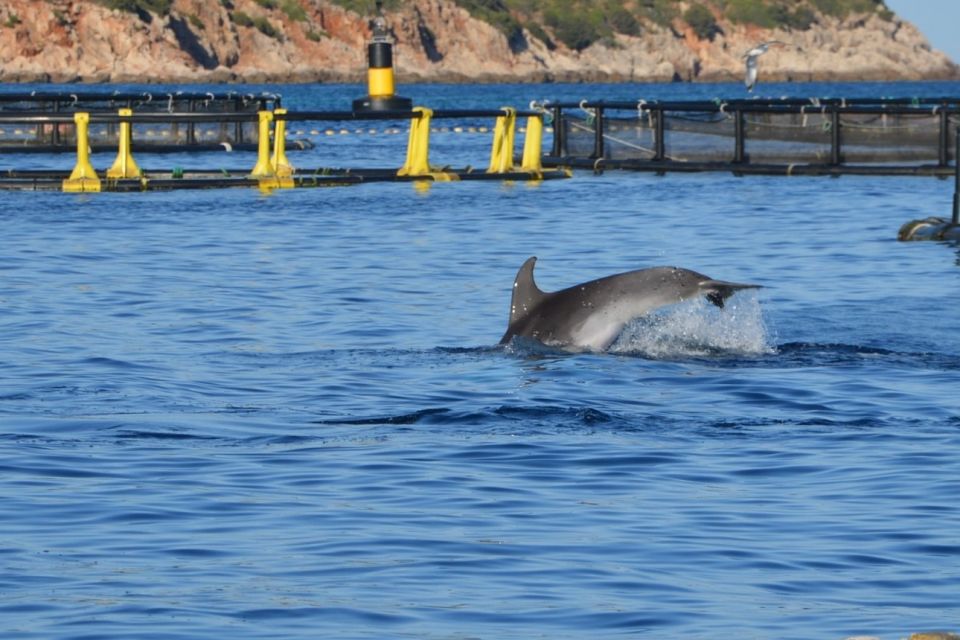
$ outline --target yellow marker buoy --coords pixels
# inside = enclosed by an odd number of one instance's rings
[[[392,43],[388,33],[386,22],[382,14],[382,2],[376,1],[377,15],[372,21],[373,38],[368,45],[368,96],[353,100],[353,112],[397,110],[411,110],[413,105],[411,99],[395,95],[395,87],[392,54]]]

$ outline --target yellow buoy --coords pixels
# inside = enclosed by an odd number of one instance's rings
[[[382,14],[382,2],[377,0],[377,16],[371,21],[372,39],[368,46],[368,96],[353,100],[353,112],[397,110],[412,110],[412,99],[395,95],[395,86],[393,66],[392,43],[388,33],[386,22]]]

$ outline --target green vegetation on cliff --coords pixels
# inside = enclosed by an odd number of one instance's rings
[[[808,0],[804,1],[770,0],[718,0],[717,4],[732,22],[752,24],[767,28],[784,28],[794,30],[807,30],[817,21],[817,14],[842,18],[855,13],[878,13],[883,19],[889,19],[892,15],[882,0]]]
[[[551,47],[554,39],[575,50],[581,50],[598,41],[612,41],[614,34],[641,35],[645,24],[671,26],[678,19],[687,24],[702,38],[711,38],[721,32],[718,18],[739,24],[751,24],[766,28],[781,28],[791,30],[807,30],[823,16],[844,17],[856,13],[876,13],[886,20],[893,16],[882,0],[689,0],[548,0],[454,0],[477,18],[496,26],[512,40],[525,28]]]
[[[523,29],[553,49],[557,41],[574,50],[581,50],[598,41],[612,43],[616,34],[640,36],[645,25],[676,26],[677,20],[690,26],[700,38],[711,39],[721,32],[720,20],[738,24],[750,24],[769,29],[808,30],[823,17],[845,17],[852,14],[877,14],[885,20],[893,16],[882,0],[538,0],[453,0],[477,18],[492,25],[504,33],[513,48],[524,46]],[[364,14],[373,14],[376,0],[331,0],[346,8]],[[387,0],[382,4],[389,9],[397,8],[398,0]]]
[[[893,16],[882,0],[685,0],[541,0],[453,0],[477,18],[494,26],[504,33],[513,46],[522,46],[524,29],[551,48],[559,41],[573,50],[581,50],[598,41],[612,42],[615,34],[642,35],[645,25],[673,26],[678,19],[690,26],[700,38],[712,38],[722,32],[719,20],[724,19],[735,24],[751,24],[765,28],[779,28],[791,30],[808,30],[824,16],[843,17],[857,13],[876,13],[886,20]],[[373,13],[374,0],[332,0],[341,6],[363,13]],[[388,1],[383,4],[390,9],[398,3]]]
[[[722,32],[721,21],[799,31],[809,29],[825,16],[842,18],[852,14],[876,14],[885,20],[893,16],[882,0],[506,0],[453,0],[476,18],[492,25],[505,34],[512,48],[518,50],[527,46],[523,30],[553,49],[558,42],[571,49],[579,51],[597,42],[613,43],[616,34],[640,36],[646,26],[676,27],[686,23],[701,39],[711,39]],[[164,15],[170,12],[173,0],[95,0],[108,8],[134,12],[149,21],[150,14]],[[304,0],[253,0],[267,10],[279,9],[292,20],[305,22]],[[364,15],[374,15],[376,0],[330,0],[336,4]],[[232,12],[236,24],[255,26],[268,35],[275,30],[263,19],[255,25],[241,12]],[[405,4],[400,0],[384,0],[382,4],[386,10],[398,10]],[[233,8],[228,0],[220,0],[223,5]]]
[[[142,14],[146,14],[153,13],[159,15],[166,15],[170,10],[174,0],[95,0],[100,4],[112,9]]]

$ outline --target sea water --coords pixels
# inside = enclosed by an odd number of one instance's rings
[[[107,638],[835,638],[866,634],[892,640],[920,630],[958,629],[960,558],[960,251],[950,244],[896,242],[899,225],[929,215],[949,216],[953,182],[913,177],[778,177],[578,172],[573,179],[536,183],[392,183],[260,193],[256,189],[94,194],[0,193],[0,636],[6,639]],[[520,345],[502,346],[514,273],[529,255],[538,255],[537,283],[548,291],[629,269],[670,264],[764,288],[737,293],[723,310],[693,301],[633,322],[607,354],[572,354]],[[420,105],[494,108],[538,99],[743,97],[737,85],[530,85],[454,87],[400,87]],[[299,135],[315,140],[315,149],[289,154],[296,167],[400,165],[406,138],[381,129]],[[773,95],[958,95],[956,84],[763,86]],[[490,134],[466,129],[433,135],[430,160],[442,164],[483,166]],[[290,109],[343,109],[361,86],[249,87],[280,92]],[[253,166],[251,153],[138,156],[145,168]],[[68,154],[17,157],[18,168],[70,168]],[[95,166],[110,165],[112,154],[96,154]]]

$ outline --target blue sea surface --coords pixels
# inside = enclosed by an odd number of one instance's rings
[[[254,189],[84,194],[0,192],[0,638],[19,639],[426,638],[841,638],[865,634],[893,640],[917,631],[960,628],[960,560],[960,250],[953,244],[896,242],[897,229],[908,220],[950,213],[953,182],[918,177],[737,177],[727,174],[607,173],[539,183],[386,183],[262,193]],[[571,354],[519,345],[501,346],[516,269],[531,255],[538,256],[537,283],[547,291],[621,271],[657,265],[680,265],[719,279],[764,285],[733,296],[722,311],[702,302],[683,303],[631,324],[608,353]],[[740,85],[401,86],[419,104],[494,108],[539,99],[744,97]],[[406,133],[325,131],[301,130],[317,147],[289,155],[297,167],[401,165]],[[760,85],[776,96],[960,95],[959,83]],[[440,164],[484,166],[490,134],[466,131],[434,134],[430,160]],[[360,86],[249,87],[282,93],[290,109],[344,109]],[[252,153],[137,156],[142,167],[253,167]],[[3,168],[70,168],[71,155],[2,156]],[[95,154],[95,166],[110,165],[110,154]]]

